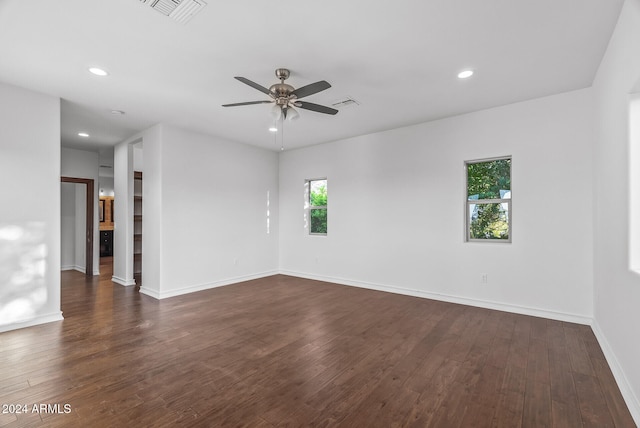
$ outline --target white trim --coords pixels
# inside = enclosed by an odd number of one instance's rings
[[[4,325],[0,325],[0,333],[13,330],[20,329],[33,326],[47,323],[56,321],[60,321],[64,319],[61,311],[57,311],[49,314],[39,315],[31,319],[16,322],[9,324]]]
[[[519,314],[539,317],[585,325],[591,325],[592,318],[580,315],[546,310],[537,308],[469,298],[440,293],[436,293],[419,290],[360,281],[356,281],[318,275],[313,275],[297,272],[281,270],[280,274],[322,281],[368,289],[423,298],[496,310]]]
[[[591,325],[593,331],[605,356],[607,362],[612,372],[619,389],[628,408],[636,424],[640,427],[640,400],[634,393],[633,389],[624,372],[612,349],[600,327],[597,321],[594,319]]]
[[[268,271],[260,273],[236,277],[226,279],[209,283],[200,284],[174,289],[164,292],[150,289],[143,286],[140,288],[140,292],[151,297],[158,299],[163,299],[210,289],[242,282],[266,277],[278,274],[278,271]]]
[[[124,286],[129,286],[136,285],[135,279],[128,280],[124,279],[114,276],[112,276],[111,281]]]
[[[160,293],[155,290],[150,289],[146,288],[143,286],[141,286],[139,292],[142,294],[144,294],[159,300],[161,297],[160,298]]]
[[[68,265],[64,266],[61,266],[61,271],[67,271],[74,270],[84,274],[86,274],[86,269],[82,267],[74,265]],[[99,270],[94,269],[93,274],[95,276],[101,275],[100,274]]]

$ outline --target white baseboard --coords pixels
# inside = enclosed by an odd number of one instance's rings
[[[68,265],[64,266],[61,266],[60,269],[61,271],[68,270],[73,270],[77,271],[81,273],[87,273],[87,270],[81,266],[75,265]]]
[[[143,286],[140,288],[140,292],[146,295],[159,299],[163,299],[191,293],[224,286],[246,281],[272,276],[279,273],[276,271],[268,271],[259,273],[230,278],[210,283],[201,284],[165,291],[158,291],[149,289]]]
[[[556,320],[586,325],[591,325],[592,319],[589,317],[573,314],[551,311],[542,309],[482,300],[450,295],[441,293],[436,293],[387,285],[323,276],[291,271],[279,270],[280,274],[287,275],[357,287],[423,298],[489,309]]]
[[[596,320],[594,319],[591,326],[594,333],[598,341],[616,381],[627,406],[637,426],[640,426],[640,401],[634,393],[628,380],[610,345]]]
[[[4,325],[0,325],[0,333],[13,330],[24,328],[46,323],[63,320],[62,312],[59,311],[54,313],[39,315],[34,318],[13,323]]]
[[[156,291],[151,289],[149,289],[143,286],[141,286],[139,292],[140,290],[140,293],[144,294],[159,300],[160,299],[161,299],[160,295],[161,294]]]
[[[136,285],[135,279],[125,280],[127,279],[120,278],[116,276],[112,276],[111,281],[124,286],[129,286]]]
[[[65,266],[61,266],[61,271],[64,271],[75,270],[84,274],[86,273],[86,269],[79,266],[71,265],[67,265]],[[94,269],[93,271],[93,275],[96,276],[100,275],[100,274],[99,270]]]

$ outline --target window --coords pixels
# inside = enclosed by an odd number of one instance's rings
[[[327,179],[314,179],[307,181],[308,187],[308,193],[309,197],[308,201],[309,215],[310,220],[309,225],[309,233],[315,235],[327,235]]]
[[[466,236],[466,241],[490,241],[511,242],[511,157],[500,158],[465,162],[466,180]]]

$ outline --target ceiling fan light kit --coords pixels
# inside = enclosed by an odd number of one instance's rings
[[[235,79],[252,87],[269,96],[270,100],[255,101],[227,104],[222,107],[229,107],[259,104],[275,104],[272,110],[272,114],[276,119],[283,118],[293,120],[298,118],[299,114],[294,107],[326,114],[333,115],[337,114],[338,110],[328,107],[304,101],[298,99],[306,97],[325,90],[332,86],[326,81],[319,81],[296,89],[292,86],[283,82],[290,77],[290,70],[283,68],[279,68],[275,70],[276,77],[281,81],[267,88],[243,77],[236,76]]]

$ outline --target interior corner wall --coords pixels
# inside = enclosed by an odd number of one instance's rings
[[[154,130],[155,137],[144,138],[143,217],[143,259],[142,264],[144,283],[155,272],[159,272],[159,279],[150,283],[159,285],[157,290],[140,290],[157,298],[163,298],[265,276],[277,273],[278,251],[277,209],[278,205],[278,153],[231,142],[165,125],[158,125]],[[156,241],[155,250],[161,252],[148,259],[147,254],[151,242],[147,240],[150,233]],[[272,220],[267,229],[267,209]]]
[[[61,270],[70,270],[75,269],[76,226],[76,183],[61,182]]]
[[[133,154],[135,166],[143,168],[143,178],[142,182],[143,200],[142,212],[143,216],[142,227],[142,275],[144,279],[140,292],[156,298],[161,298],[161,290],[163,286],[165,264],[162,259],[163,251],[163,217],[162,194],[163,188],[162,163],[163,125],[156,125],[143,132],[142,143],[143,156],[139,156],[140,150],[136,147]]]
[[[592,247],[592,91],[585,89],[422,124],[280,153],[280,269],[282,273],[395,292],[583,323],[590,323],[593,308]],[[464,161],[512,155],[512,243],[464,243],[465,184]],[[328,178],[328,236],[310,236],[305,228],[303,187],[306,178]],[[486,285],[480,282],[485,273],[488,279]]]
[[[133,155],[131,141],[127,140],[116,145],[114,149],[114,199],[115,203],[114,216],[113,249],[113,272],[112,281],[125,286],[135,285],[133,270],[133,174]]]
[[[93,275],[99,275],[99,268],[100,264],[99,253],[99,214],[98,210],[99,190],[99,156],[98,152],[65,148],[61,148],[61,170],[60,175],[69,177],[90,179],[94,180],[94,199],[93,203],[94,207],[93,256]],[[76,265],[82,268],[85,266],[84,255],[86,250],[84,244],[84,235],[86,227],[82,219],[76,221],[78,228],[76,231]],[[76,198],[76,216],[85,216],[85,209],[77,205],[85,202],[83,195]],[[86,185],[78,185],[75,192],[83,192],[86,196]]]
[[[595,176],[595,208],[594,305],[594,329],[636,423],[640,425],[640,343],[638,339],[638,327],[640,323],[640,276],[630,269],[629,251],[630,243],[629,215],[630,209],[629,181],[632,174],[629,168],[629,112],[630,95],[636,88],[640,78],[640,0],[627,0],[622,9],[620,17],[593,84],[596,108]]]
[[[77,270],[86,274],[86,247],[85,243],[86,227],[86,185],[75,183],[75,217],[76,221],[75,225],[75,243],[74,247],[75,251],[75,257],[74,264]]]
[[[60,99],[0,82],[0,181],[3,185],[0,191],[1,202],[0,207],[0,332],[62,319],[60,308],[60,229],[61,225],[60,146]]]
[[[99,182],[97,186],[97,193],[99,196],[114,196],[114,178],[110,177],[100,176],[99,178]]]

